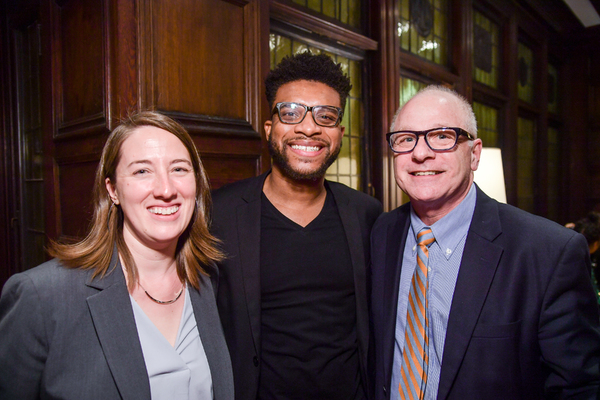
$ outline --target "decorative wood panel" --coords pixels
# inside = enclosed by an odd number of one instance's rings
[[[70,0],[70,1],[53,2],[53,58],[54,66],[53,70],[55,113],[57,128],[55,136],[67,136],[102,131],[105,125],[106,71],[105,43],[106,1],[101,0],[97,1]]]

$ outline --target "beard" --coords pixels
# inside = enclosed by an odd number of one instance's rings
[[[278,166],[284,175],[294,180],[317,180],[323,178],[327,170],[338,157],[341,147],[341,140],[338,146],[331,151],[327,147],[325,159],[318,168],[312,171],[304,171],[295,169],[291,166],[287,154],[283,151],[287,146],[285,142],[281,148],[273,139],[272,134],[268,140],[268,148],[273,161],[273,164]]]

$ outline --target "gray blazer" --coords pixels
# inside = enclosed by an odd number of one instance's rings
[[[125,279],[115,250],[108,275],[91,279],[92,271],[65,268],[55,259],[25,272],[12,276],[4,286],[0,300],[0,398],[4,400],[45,399],[104,400],[109,399],[150,399],[150,386]],[[189,291],[200,336],[209,362],[215,399],[233,399],[233,380],[230,360],[216,307],[214,291],[209,279],[202,277],[200,291]]]

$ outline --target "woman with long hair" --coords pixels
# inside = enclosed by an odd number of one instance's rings
[[[215,263],[223,258],[208,227],[211,203],[208,179],[193,141],[184,128],[173,120],[157,112],[147,111],[132,115],[113,131],[106,142],[96,174],[94,192],[94,213],[89,235],[76,244],[52,243],[49,253],[56,258],[35,268],[11,277],[4,287],[0,301],[0,399],[12,399],[232,399],[233,385],[230,361],[216,307],[211,275],[216,274]]]

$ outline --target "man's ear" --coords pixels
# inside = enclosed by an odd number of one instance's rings
[[[473,145],[471,149],[471,169],[472,171],[476,171],[479,165],[480,158],[482,150],[482,140],[478,138],[473,141]]]
[[[272,120],[268,120],[264,122],[264,128],[267,141],[269,140],[271,132],[272,126]]]

